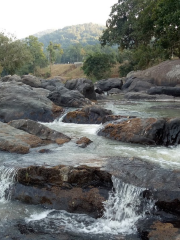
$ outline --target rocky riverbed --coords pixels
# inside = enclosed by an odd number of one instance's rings
[[[179,227],[180,219],[180,196],[179,191],[180,163],[179,159],[180,151],[180,103],[179,85],[178,74],[172,74],[178,62],[174,60],[174,65],[168,61],[160,65],[158,69],[167,65],[167,70],[164,80],[158,78],[153,67],[148,71],[129,74],[126,79],[104,79],[93,85],[91,80],[85,79],[76,79],[68,81],[64,84],[57,79],[45,80],[29,75],[21,76],[7,76],[0,79],[0,179],[1,188],[0,197],[0,213],[2,217],[0,223],[1,239],[97,239],[139,239],[162,240],[178,239],[180,235]]]

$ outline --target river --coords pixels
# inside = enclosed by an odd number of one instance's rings
[[[60,146],[55,144],[51,144],[46,147],[51,152],[44,154],[39,153],[39,150],[45,147],[41,147],[31,149],[29,153],[24,155],[5,152],[0,152],[0,230],[5,236],[7,231],[13,222],[23,221],[30,227],[34,229],[41,229],[42,234],[63,234],[65,233],[72,238],[61,238],[65,239],[139,239],[136,233],[135,222],[139,219],[144,217],[144,213],[151,210],[153,203],[145,203],[144,210],[139,213],[139,207],[141,200],[139,196],[143,189],[135,187],[131,185],[125,184],[119,179],[113,178],[113,185],[116,190],[116,194],[110,193],[109,200],[105,203],[105,212],[103,218],[97,220],[89,217],[87,215],[73,214],[62,211],[44,209],[40,206],[29,205],[16,201],[11,201],[11,196],[7,196],[7,190],[13,183],[16,169],[23,166],[36,165],[54,166],[60,164],[77,166],[78,165],[84,165],[104,167],[107,163],[109,157],[113,156],[132,157],[137,157],[151,162],[155,162],[159,164],[164,168],[171,168],[175,169],[180,168],[180,146],[169,147],[159,146],[144,146],[136,144],[131,144],[114,141],[97,136],[97,131],[103,126],[95,124],[93,125],[63,123],[61,118],[51,123],[43,123],[47,126],[63,133],[72,138],[70,142]],[[134,102],[128,102],[120,100],[117,96],[105,101],[99,101],[98,104],[113,111],[113,114],[120,115],[146,117],[180,117],[180,103],[168,102]],[[76,146],[76,139],[84,136],[90,138],[93,142],[85,149]],[[35,239],[49,239],[38,237]],[[67,112],[73,109],[66,109]],[[176,108],[170,107],[176,105]]]

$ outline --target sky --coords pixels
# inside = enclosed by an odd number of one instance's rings
[[[96,23],[101,25],[105,25],[111,11],[111,6],[117,3],[119,0],[48,0],[1,0],[0,27],[0,31],[4,31],[7,33],[13,34],[19,39],[27,37],[38,32],[43,31],[49,29],[60,29],[64,27],[78,24],[89,23]]]

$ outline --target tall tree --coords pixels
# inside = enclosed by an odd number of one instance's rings
[[[16,71],[18,69],[28,62],[29,62],[32,60],[32,56],[26,45],[24,41],[18,40],[16,40],[14,36],[7,36],[3,33],[0,33],[0,64],[4,71],[9,74],[14,74]]]
[[[60,53],[58,54],[63,54],[63,51],[60,44],[57,44],[50,41],[50,42],[47,48],[47,52],[49,53],[49,57],[50,69],[50,74],[51,72],[51,67],[54,62],[55,62],[56,56],[56,52]]]
[[[35,73],[37,67],[43,67],[47,66],[47,59],[45,53],[43,51],[43,44],[39,42],[37,37],[31,36],[30,36],[25,39],[25,43],[26,43],[28,48],[31,53],[32,57],[32,59],[31,63],[27,66],[29,70],[28,69],[29,73]]]

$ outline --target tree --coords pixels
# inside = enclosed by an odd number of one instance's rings
[[[116,61],[115,60],[114,55],[110,55],[102,53],[98,53],[98,52],[88,56],[84,63],[82,68],[85,74],[86,75],[91,78],[95,80],[98,80],[109,77],[111,72],[111,68],[115,65]]]
[[[47,48],[47,52],[49,53],[49,57],[50,69],[50,74],[51,72],[51,65],[55,62],[56,56],[56,52],[60,53],[58,54],[63,54],[63,51],[60,44],[52,43],[51,40]]]
[[[119,0],[112,8],[109,19],[107,21],[107,29],[105,30],[100,38],[101,46],[118,44],[120,50],[128,49],[132,51],[133,56],[132,60],[134,69],[138,68],[142,69],[157,62],[160,59],[164,60],[170,58],[173,52],[176,56],[180,57],[180,1],[174,0]]]
[[[24,41],[14,39],[16,38],[12,36],[7,36],[3,33],[0,33],[0,64],[4,71],[9,74],[14,74],[16,71],[18,69],[28,62],[29,62],[32,60],[32,56],[26,45]]]
[[[26,68],[28,69],[28,73],[33,73],[35,74],[37,66],[38,67],[43,67],[47,66],[47,60],[46,56],[43,51],[43,44],[39,42],[37,37],[31,36],[30,36],[25,39],[25,43],[26,43],[29,50],[32,56],[31,64],[30,62]]]

